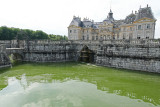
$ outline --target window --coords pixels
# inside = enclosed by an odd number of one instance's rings
[[[150,37],[150,32],[148,31],[146,31],[146,37]]]
[[[85,36],[83,34],[82,40],[85,40]]]
[[[141,30],[142,28],[142,26],[140,25],[138,25],[138,30]]]
[[[96,36],[96,40],[98,40],[98,36]]]
[[[106,35],[104,35],[103,39],[106,40]]]
[[[131,32],[129,35],[129,39],[131,40],[133,36],[133,34]]]
[[[149,37],[146,37],[146,39],[149,39]]]
[[[87,35],[87,40],[89,40],[89,35]]]
[[[130,27],[130,31],[134,30],[132,29],[134,28]]]
[[[115,36],[113,34],[113,39],[115,39]]]
[[[72,33],[72,30],[70,30],[70,33]]]
[[[74,33],[76,33],[76,30],[74,30]]]
[[[93,35],[92,38],[93,41],[95,39]]]
[[[110,35],[107,35],[108,39],[110,39]]]
[[[126,28],[124,26],[123,31],[126,31]]]
[[[100,38],[102,39],[100,40],[103,40],[102,34]]]
[[[140,37],[137,37],[137,39],[140,39]]]
[[[137,36],[137,39],[140,39],[141,37],[141,35],[139,33]]]
[[[123,39],[125,39],[126,38],[126,34],[123,34]]]
[[[119,39],[119,35],[117,35],[117,39]]]
[[[147,29],[150,29],[150,24],[147,24]]]

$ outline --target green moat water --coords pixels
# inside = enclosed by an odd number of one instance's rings
[[[160,106],[160,75],[158,74],[146,73],[134,71],[124,70],[120,70],[111,68],[101,67],[93,65],[80,63],[50,63],[42,64],[31,63],[25,64],[17,65],[10,69],[6,69],[0,70],[0,107],[149,107]]]

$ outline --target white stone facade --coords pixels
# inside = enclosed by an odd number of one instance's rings
[[[133,13],[133,12],[129,15],[123,20],[116,20],[113,18],[113,14],[111,10],[110,11],[108,14],[108,17],[102,22],[95,22],[86,18],[82,19],[84,20],[82,22],[80,17],[76,17],[74,16],[72,21],[68,28],[68,34],[69,40],[101,40],[114,39],[118,40],[123,39],[154,39],[155,31],[156,19],[155,19],[150,6],[149,8],[147,4],[147,7],[138,9],[138,12]]]

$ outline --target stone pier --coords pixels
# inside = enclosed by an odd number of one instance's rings
[[[1,44],[0,47],[0,68],[10,67],[11,65],[9,57],[7,55],[6,50],[6,46]]]

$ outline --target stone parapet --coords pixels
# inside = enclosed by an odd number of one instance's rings
[[[23,59],[23,61],[40,62],[54,62],[73,61],[79,61],[82,50],[84,46],[89,48],[88,49],[92,51],[92,55],[94,55],[94,59],[93,63],[95,63],[99,65],[120,68],[136,70],[139,70],[153,72],[158,72],[160,73],[160,40],[155,39],[151,40],[140,40],[134,39],[136,40],[115,40],[95,41],[61,41],[43,40],[23,41],[8,41],[6,42],[0,41],[0,43],[6,43],[8,47],[9,45],[13,47],[10,48],[10,55],[12,51],[13,52],[21,55]],[[20,50],[13,50],[18,48],[15,47],[21,47]],[[0,52],[2,53],[2,46]],[[91,56],[86,56],[89,57]]]

